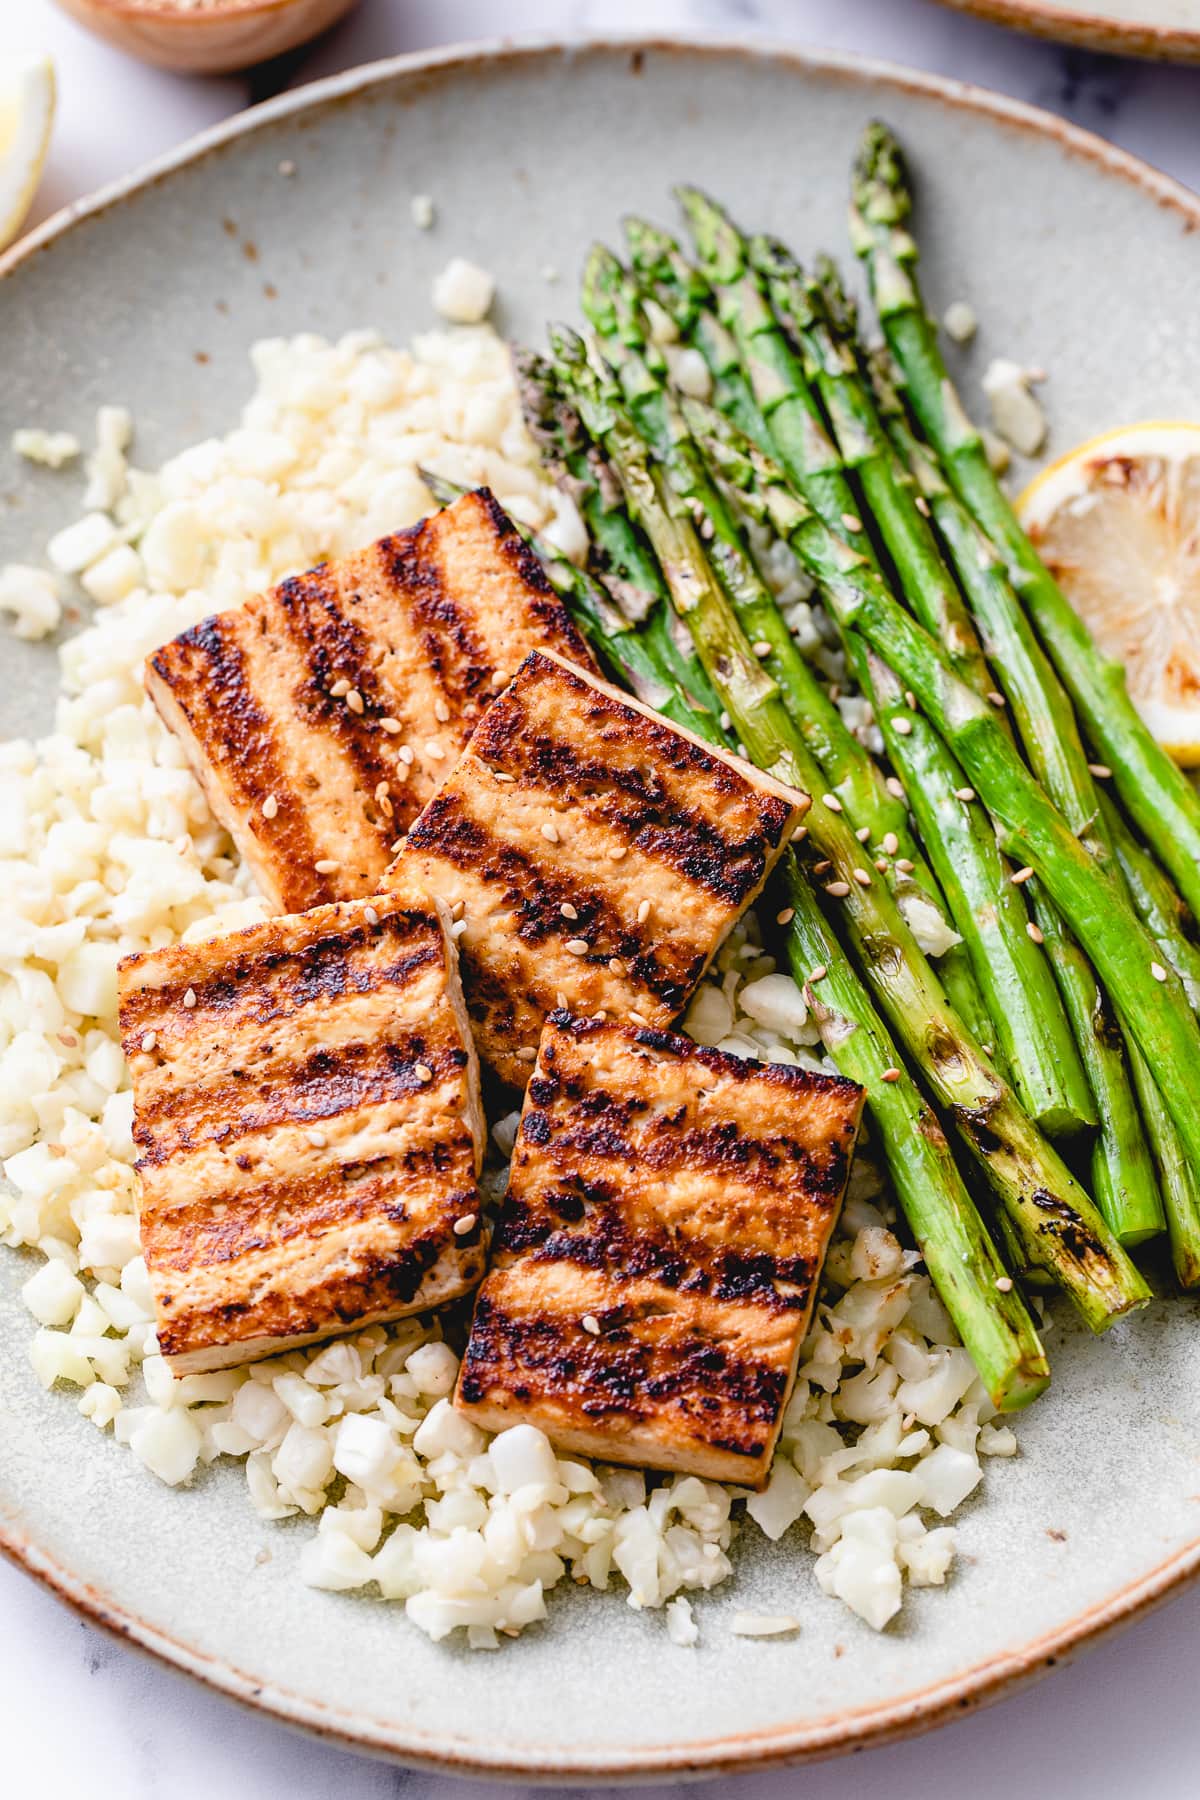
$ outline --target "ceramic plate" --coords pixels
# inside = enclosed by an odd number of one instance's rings
[[[1200,61],[1200,0],[941,0],[941,3],[1015,29],[1108,52],[1178,62]]]
[[[536,340],[548,312],[573,311],[572,276],[593,233],[612,239],[632,205],[671,220],[670,184],[695,179],[724,198],[745,222],[782,231],[804,251],[843,246],[846,170],[862,123],[879,112],[899,128],[918,172],[929,291],[941,304],[969,295],[983,321],[965,384],[998,352],[1045,365],[1057,447],[1124,419],[1200,414],[1200,314],[1194,302],[1199,203],[1144,167],[1047,117],[972,90],[876,67],[705,43],[500,48],[383,64],[285,98],[223,128],[125,188],[40,231],[0,281],[5,420],[89,431],[97,403],[118,400],[133,407],[143,463],[226,427],[251,385],[247,346],[262,334],[375,325],[400,340],[430,321],[430,279],[451,253],[470,254],[499,275],[501,328]],[[961,1564],[949,1590],[915,1592],[898,1624],[878,1637],[817,1590],[801,1543],[769,1548],[749,1530],[730,1592],[702,1600],[700,1649],[670,1648],[660,1616],[634,1614],[618,1595],[555,1595],[549,1623],[489,1657],[432,1645],[387,1604],[304,1589],[294,1566],[311,1525],[264,1526],[251,1513],[240,1467],[213,1468],[186,1491],[167,1491],[78,1416],[70,1396],[39,1390],[25,1355],[31,1325],[16,1296],[31,1265],[0,1251],[0,1536],[11,1553],[92,1617],[242,1700],[358,1745],[444,1768],[572,1780],[739,1768],[863,1745],[934,1723],[1007,1689],[1166,1594],[1200,1569],[1200,1340],[1195,1302],[1165,1304],[1098,1343],[1055,1330],[1053,1391],[1021,1425],[1022,1457],[990,1468],[985,1500],[964,1510]],[[32,558],[74,505],[74,479],[0,460],[0,557]],[[0,729],[35,731],[49,722],[55,679],[53,653],[4,639]],[[744,1608],[799,1613],[804,1628],[792,1642],[734,1639],[729,1616]],[[436,230],[411,226],[409,196],[436,197]]]

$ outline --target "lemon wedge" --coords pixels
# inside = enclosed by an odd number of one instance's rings
[[[29,211],[47,154],[55,112],[56,88],[53,63],[46,57],[24,61],[0,74],[0,251],[15,238]]]
[[[1040,473],[1016,502],[1021,523],[1103,651],[1124,664],[1130,694],[1154,736],[1181,766],[1200,766],[1200,424],[1178,421],[1153,421],[1114,430],[1080,445]]]

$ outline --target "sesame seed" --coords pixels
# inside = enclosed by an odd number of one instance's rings
[[[540,827],[541,835],[549,842],[553,844],[559,843],[560,839],[559,833],[557,827],[551,822],[545,822]]]
[[[615,957],[608,959],[608,970],[616,976],[623,976],[626,972],[626,968],[624,963],[620,958]]]
[[[819,876],[829,870],[832,865],[829,859],[822,859],[813,864],[813,873]]]
[[[996,1279],[995,1286],[997,1290],[1003,1293],[1009,1293],[1013,1288],[1013,1279],[1005,1274]]]
[[[964,786],[954,790],[956,799],[964,803],[969,803],[975,800],[976,797],[975,790],[968,786]]]
[[[456,1220],[453,1226],[454,1235],[465,1236],[471,1232],[477,1225],[477,1213],[469,1213]]]
[[[835,794],[827,793],[822,796],[822,803],[831,811],[839,814],[844,810],[841,802]]]
[[[898,716],[893,721],[893,727],[897,734],[904,736],[911,735],[913,728],[913,724],[911,720],[903,716]]]
[[[918,511],[927,519],[930,515],[930,508],[928,503],[924,496],[919,495],[915,497],[915,505]]]
[[[569,1010],[569,1005],[567,997],[564,992],[560,991],[556,993],[556,1008],[564,1011]]]
[[[310,1130],[305,1133],[308,1143],[314,1148],[320,1149],[327,1147],[327,1139],[325,1134],[319,1130]]]
[[[269,820],[275,818],[278,812],[278,800],[275,794],[269,794],[262,803],[262,815]]]
[[[628,852],[626,846],[620,845],[610,848],[608,853],[609,859],[614,862],[618,862],[624,859]]]
[[[1166,968],[1161,964],[1155,961],[1151,963],[1150,967],[1152,975],[1157,982],[1164,983],[1168,980],[1168,976]]]
[[[461,919],[465,910],[465,901],[460,898],[452,902],[451,911],[451,918],[455,922]]]
[[[525,1062],[533,1062],[536,1057],[536,1050],[531,1046],[521,1046],[516,1052],[516,1059]]]
[[[183,1004],[186,1009],[194,1009],[197,1003],[197,997],[194,988],[189,987],[186,991],[183,997]]]
[[[498,669],[493,673],[492,682],[493,687],[498,688],[505,686],[510,678],[508,672],[500,669]]]
[[[432,761],[438,761],[443,759],[446,754],[444,747],[437,739],[431,739],[424,744],[424,754]]]
[[[816,984],[822,981],[827,977],[828,971],[826,965],[817,965],[811,972],[809,976],[809,983]]]
[[[157,1034],[152,1030],[146,1032],[142,1037],[140,1043],[140,1047],[142,1051],[148,1053],[153,1051],[157,1043]]]
[[[514,784],[516,778],[512,775],[503,771],[493,770],[494,779],[501,784]]]
[[[640,1026],[645,1026],[648,1022],[646,1018],[643,1014],[636,1010],[631,1009],[628,1014],[629,1020]]]
[[[853,532],[861,532],[863,528],[861,519],[855,514],[845,511],[841,516],[841,521],[846,530]]]
[[[869,839],[871,834],[869,826],[864,826],[855,832],[855,836],[860,843],[866,843]]]
[[[786,907],[776,914],[776,923],[781,926],[785,926],[791,922],[795,915],[795,909],[790,907]]]
[[[592,1314],[584,1314],[580,1321],[582,1328],[587,1334],[594,1336],[600,1335],[601,1328],[597,1319]]]
[[[586,955],[590,947],[586,939],[579,938],[572,938],[565,941],[565,948],[571,955],[580,956]]]
[[[897,835],[893,832],[889,831],[884,836],[882,840],[882,848],[887,855],[895,855],[899,848],[899,841]]]
[[[639,925],[645,924],[649,916],[651,909],[651,902],[647,899],[643,899],[639,904],[637,909],[636,920]]]
[[[871,886],[871,876],[865,869],[857,868],[853,871],[854,880],[864,887]]]
[[[388,796],[389,788],[389,783],[385,780],[381,780],[376,786],[374,791],[376,800],[383,800]]]
[[[759,639],[753,643],[752,648],[755,655],[761,659],[771,654],[772,647],[768,641]]]
[[[915,710],[917,704],[915,696],[911,689],[905,689],[904,694],[905,702],[910,709]]]
[[[323,858],[318,860],[313,864],[315,872],[322,875],[335,873],[339,866],[337,859]]]
[[[1011,875],[1010,880],[1013,885],[1021,885],[1033,877],[1034,871],[1031,866],[1024,866],[1016,871]]]
[[[398,752],[401,762],[407,766],[411,766],[415,759],[415,754],[410,745],[404,745],[400,747]],[[391,729],[386,720],[382,721],[385,729]]]
[[[894,775],[886,778],[885,785],[888,791],[895,799],[906,799],[904,787],[900,780]]]
[[[987,692],[986,698],[993,706],[999,708],[1003,708],[1006,704],[1004,695],[997,690],[994,689]]]
[[[799,825],[793,834],[793,842],[798,843],[804,840],[808,835],[808,829],[807,825]]]
[[[1026,926],[1027,936],[1036,944],[1040,944],[1044,943],[1044,935],[1040,928],[1034,922],[1030,921]]]
[[[381,718],[379,722],[381,729],[386,733],[393,735],[398,734],[402,728],[400,720],[390,715]],[[403,762],[410,763],[412,759],[412,753],[405,755],[406,745],[400,752]]]
[[[875,868],[880,872],[886,872],[889,866],[888,860],[884,857],[880,857],[875,860]]]
[[[362,696],[357,689],[351,688],[345,696],[347,707],[357,715],[361,715],[365,709],[365,704]]]
[[[351,683],[346,679],[340,679],[335,681],[329,690],[332,697],[337,698],[344,698],[350,691]]]
[[[825,890],[831,897],[844,898],[850,893],[850,886],[847,882],[839,880],[826,885]]]
[[[435,701],[434,710],[435,717],[441,722],[448,722],[451,716],[449,707],[444,699],[439,698]]]
[[[913,872],[915,865],[912,860],[905,858],[897,858],[895,865],[898,872],[908,874]]]
[[[1111,768],[1107,765],[1100,763],[1088,763],[1089,772],[1097,779],[1103,780],[1111,778],[1112,772]]]
[[[394,841],[390,847],[392,854],[396,854],[402,851],[405,847],[407,843],[407,835],[402,835]]]
[[[364,910],[364,917],[367,923],[372,926],[377,926],[380,921],[379,912],[372,906],[367,906]]]
[[[565,902],[560,905],[559,911],[561,916],[566,919],[573,921],[578,918],[578,911],[570,902]]]
[[[896,1067],[891,1067],[882,1072],[881,1080],[890,1083],[897,1081],[901,1078],[901,1070]]]
[[[414,1072],[420,1082],[425,1083],[432,1081],[433,1077],[433,1071],[431,1067],[424,1063],[419,1063],[414,1066]]]
[[[721,729],[727,732],[731,729],[732,723],[731,715],[726,711],[722,711],[720,718]]]

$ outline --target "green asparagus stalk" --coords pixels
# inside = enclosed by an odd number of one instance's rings
[[[896,447],[921,489],[953,558],[964,591],[982,627],[1032,769],[1081,842],[1133,898],[1122,867],[1118,864],[1068,696],[1037,640],[999,556],[910,428],[886,352],[875,357],[875,386]],[[1093,1185],[1100,1205],[1126,1244],[1154,1235],[1166,1213],[1177,1274],[1184,1285],[1194,1285],[1200,1260],[1200,1212],[1196,1204],[1196,1184],[1180,1174],[1188,1165],[1153,1075],[1136,1043],[1128,1046],[1128,1064],[1109,1000],[1072,941],[1056,944],[1056,966],[1098,1106],[1102,1131],[1093,1153]],[[1155,1152],[1153,1164],[1146,1154],[1146,1136]]]
[[[1078,1183],[1033,1125],[953,1011],[888,889],[866,868],[862,850],[840,810],[832,810],[819,795],[819,773],[770,680],[743,635],[708,562],[690,517],[650,461],[645,446],[614,394],[589,367],[573,334],[559,333],[556,343],[565,377],[591,434],[601,440],[624,489],[630,512],[656,550],[669,589],[753,762],[814,796],[805,824],[826,876],[824,891],[834,902],[876,996],[1004,1205],[1032,1261],[1052,1269],[1092,1329],[1101,1329],[1148,1297],[1145,1284]]]
[[[1004,557],[1013,582],[1105,766],[1111,770],[1125,808],[1194,911],[1200,914],[1200,794],[1153,738],[1129,698],[1121,665],[1104,657],[1022,529],[988,461],[979,432],[969,421],[950,379],[917,284],[917,244],[906,227],[913,203],[900,147],[885,126],[874,123],[864,136],[855,169],[851,224],[854,246],[865,261],[885,336],[904,374],[909,399],[929,441],[941,457],[956,491]]]
[[[838,433],[853,446],[858,472],[916,615],[945,650],[954,669],[984,699],[995,688],[967,606],[947,571],[925,515],[936,518],[956,556],[959,578],[968,597],[989,586],[989,574],[1006,585],[1003,569],[988,570],[992,556],[973,523],[912,437],[882,358],[877,359],[875,393],[867,386],[858,357],[853,312],[831,264],[823,264],[819,283],[803,285],[785,249],[759,244],[759,265],[773,269],[772,290],[788,313]],[[1111,1008],[1087,960],[1035,880],[1027,889],[1046,955],[1023,939],[1046,979],[1056,979],[1093,1100],[1099,1131],[1092,1151],[1092,1187],[1101,1209],[1124,1244],[1139,1244],[1164,1229],[1163,1206],[1121,1040]],[[1065,693],[1056,708],[1036,683],[1015,701],[1030,737],[1026,707],[1039,704],[1034,766],[1044,780],[1059,751],[1055,719],[1061,711],[1074,727]],[[1036,1006],[1030,1029],[1037,1034],[1037,978],[1026,969],[1025,990]],[[1023,668],[1024,637],[1014,645],[1012,667]],[[1027,924],[1022,906],[1009,931],[1023,934]],[[979,617],[995,623],[995,605],[982,604]],[[1001,868],[1000,885],[1006,893],[1011,871]],[[994,640],[1002,651],[1010,634],[1001,631]],[[1081,749],[1078,758],[1085,782],[1090,781]],[[1146,1071],[1138,1069],[1139,1087],[1145,1087]]]
[[[993,708],[960,682],[940,648],[895,600],[868,561],[846,540],[838,537],[792,489],[781,469],[712,410],[689,402],[689,417],[716,463],[749,505],[786,537],[809,567],[848,629],[858,629],[886,661],[955,750],[1011,854],[1037,872],[1117,1003],[1127,1032],[1143,1052],[1170,1109],[1188,1157],[1200,1168],[1200,1031],[1177,976],[1159,961],[1157,944],[1140,922],[1118,884],[1083,846],[1020,759]]]
[[[772,272],[800,338],[801,353],[792,350],[752,264],[751,247],[716,204],[693,188],[680,194],[704,265],[738,341],[746,370],[787,473],[826,521],[854,539],[864,556],[875,561],[847,475],[851,468],[863,479],[867,498],[881,502],[889,547],[927,617],[949,631],[959,661],[974,675],[983,660],[961,598],[941,563],[939,549],[905,485],[895,478],[895,463],[869,394],[810,305],[798,273],[783,249],[758,241],[759,264]],[[1098,1118],[1051,969],[1039,945],[1030,940],[1024,897],[1013,888],[986,818],[965,812],[958,797],[969,785],[936,732],[907,709],[896,730],[897,704],[877,688],[877,672],[854,633],[845,640],[855,673],[882,726],[890,757],[901,774],[931,860],[989,1008],[993,1034],[1027,1112],[1055,1136],[1096,1126]],[[824,431],[809,374],[827,401],[838,443]]]
[[[1200,1012],[1200,937],[1193,915],[1155,859],[1140,844],[1115,803],[1106,795],[1101,796],[1102,817],[1138,914],[1157,941],[1165,959],[1177,972],[1194,1010]]]

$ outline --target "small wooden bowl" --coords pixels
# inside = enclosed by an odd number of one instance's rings
[[[60,6],[93,32],[144,61],[184,73],[228,73],[265,61],[313,38],[349,12],[358,0],[57,0]]]

